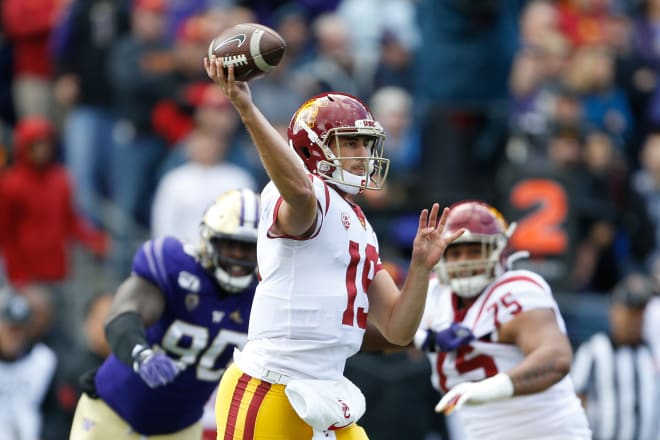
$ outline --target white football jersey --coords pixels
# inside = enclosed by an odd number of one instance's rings
[[[488,285],[484,291],[469,308],[458,311],[456,296],[445,286],[440,285],[436,279],[431,281],[425,312],[420,329],[431,328],[438,331],[448,328],[452,322],[457,322],[471,329],[476,338],[471,343],[454,351],[443,353],[427,353],[432,367],[432,380],[434,387],[443,393],[462,382],[481,380],[509,370],[523,361],[524,355],[516,345],[498,342],[498,330],[500,325],[512,319],[520,313],[539,308],[548,308],[554,311],[559,328],[565,333],[565,324],[547,282],[535,273],[525,270],[507,271]],[[542,392],[481,405],[465,405],[460,411],[467,437],[478,439],[574,439],[591,438],[585,415],[569,376]]]
[[[275,235],[272,230],[282,198],[272,181],[264,189],[261,196],[262,209],[257,248],[259,272],[262,279],[257,288],[251,314],[247,343],[242,352],[235,356],[237,365],[250,375],[259,377],[269,370],[295,378],[335,379],[343,375],[346,359],[358,351],[363,339],[369,305],[366,292],[377,271],[381,269],[376,235],[359,208],[346,200],[334,189],[318,178],[311,175],[318,203],[316,230],[308,239],[298,239]]]

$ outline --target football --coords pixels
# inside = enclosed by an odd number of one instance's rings
[[[253,23],[241,23],[227,29],[211,41],[208,48],[208,56],[210,60],[213,54],[218,58],[222,57],[225,74],[229,65],[234,65],[235,80],[240,81],[248,81],[269,72],[280,63],[285,51],[286,44],[283,38],[274,30],[264,25]]]

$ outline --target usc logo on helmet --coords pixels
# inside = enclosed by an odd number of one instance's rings
[[[307,124],[311,128],[315,127],[318,114],[320,107],[328,107],[328,101],[313,98],[304,103],[299,109],[294,116],[295,121],[301,120]]]

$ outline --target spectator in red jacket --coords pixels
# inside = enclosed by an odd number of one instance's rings
[[[55,161],[55,142],[53,125],[46,119],[39,117],[28,117],[19,121],[14,131],[14,149],[13,164],[0,177],[0,253],[4,258],[6,272],[11,283],[18,286],[33,282],[57,282],[66,280],[69,274],[69,262],[70,240],[74,238],[80,241],[98,256],[104,255],[107,247],[106,235],[90,226],[75,212],[72,195],[73,190],[67,170]]]
[[[50,37],[55,24],[60,18],[61,9],[67,3],[62,0],[44,0],[36,1],[14,0],[3,0],[0,16],[4,36],[12,47],[13,59],[13,78],[12,91],[15,107],[19,117],[24,117],[30,115],[53,115],[52,89],[53,69],[53,58],[49,47]]]

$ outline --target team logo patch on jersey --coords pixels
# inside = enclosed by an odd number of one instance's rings
[[[225,313],[224,311],[220,311],[214,310],[212,313],[212,322],[217,323],[221,322],[224,317]]]
[[[348,230],[350,227],[351,221],[350,223],[350,218],[349,214],[345,212],[341,212],[341,220],[343,227],[344,225],[345,230]]]
[[[189,292],[186,296],[184,301],[186,309],[190,311],[194,310],[199,304],[200,300],[199,297],[200,296],[195,293]]]
[[[96,425],[96,422],[88,418],[84,418],[82,423],[82,427],[83,431],[88,432]]]
[[[178,283],[181,288],[188,291],[195,292],[199,292],[201,285],[200,281],[198,277],[190,273],[185,271],[181,271],[178,276]]]
[[[231,320],[235,323],[239,325],[243,324],[244,321],[239,310],[238,309],[234,311],[229,315],[229,316]]]

